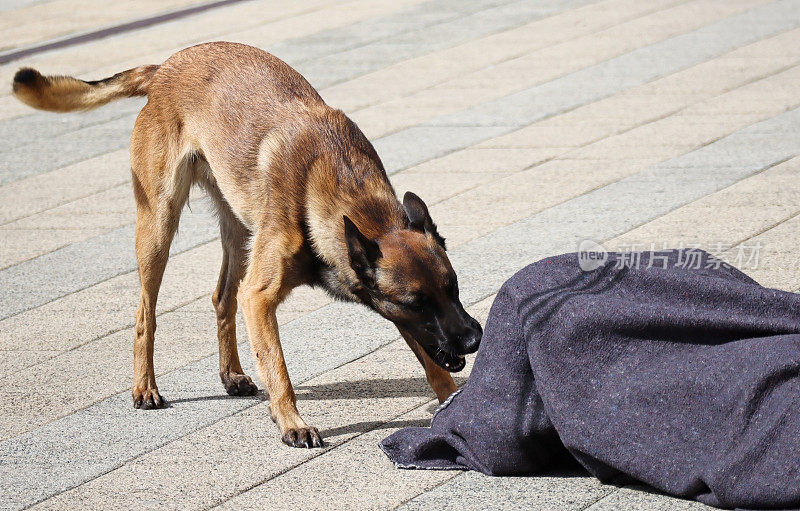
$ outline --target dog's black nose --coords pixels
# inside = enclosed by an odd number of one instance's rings
[[[462,354],[470,354],[477,351],[482,337],[482,329],[480,325],[476,320],[472,319],[467,333],[461,337],[461,350]]]

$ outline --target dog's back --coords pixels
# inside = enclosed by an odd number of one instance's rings
[[[161,118],[170,118],[181,123],[180,129],[207,154],[217,148],[235,152],[237,157],[254,150],[245,143],[262,139],[271,130],[278,129],[288,132],[304,129],[306,124],[329,109],[317,92],[302,76],[281,60],[262,50],[238,43],[218,42],[191,47],[177,53],[164,62],[151,81],[148,93],[148,107],[158,111]]]

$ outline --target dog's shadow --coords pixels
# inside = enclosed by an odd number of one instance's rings
[[[426,397],[435,398],[434,394],[424,377],[416,377],[414,378],[376,378],[318,384],[302,384],[295,387],[298,400],[354,399],[378,399],[412,397]],[[461,386],[466,382],[466,378],[455,378],[456,385]]]
[[[435,396],[424,377],[415,378],[376,378],[320,384],[303,384],[296,387],[298,401],[309,400],[342,399],[385,399],[414,397],[435,399]],[[422,419],[397,419],[386,422],[382,421],[363,421],[321,431],[322,437],[365,433],[374,430],[384,430],[414,426],[425,427],[430,426],[430,417]],[[431,403],[426,410],[430,415],[436,408],[438,403]],[[458,378],[455,383],[460,386],[466,382],[466,378]]]
[[[301,384],[295,387],[298,401],[348,399],[384,399],[414,397],[435,399],[435,396],[424,377],[407,378],[377,378],[335,382],[320,384]],[[166,406],[170,407],[175,404],[184,403],[241,399],[255,401],[269,400],[265,389],[260,389],[255,396],[230,396],[223,393],[219,394],[175,399],[167,401]],[[327,434],[340,434],[350,432],[362,432],[372,429],[376,429],[377,422],[365,422],[352,425],[352,431],[345,431],[338,427],[335,432]],[[455,378],[456,385],[460,387],[466,382],[466,378]],[[428,406],[427,411],[431,414],[438,405],[434,402]],[[391,422],[386,424],[385,429],[404,426],[393,426]],[[422,421],[426,427],[430,421]]]
[[[424,377],[406,378],[368,378],[352,381],[341,381],[318,384],[299,384],[295,388],[298,401],[348,399],[359,400],[403,398],[425,398],[436,399]],[[389,430],[407,427],[430,427],[431,415],[439,403],[433,402],[426,407],[427,417],[418,419],[405,419],[397,418],[387,421],[376,420],[372,421],[361,421],[319,431],[323,438],[358,435],[377,430]],[[543,475],[559,477],[585,477],[589,474],[572,456],[558,456]],[[194,401],[241,399],[260,401],[268,399],[266,393],[262,388],[256,396],[238,397],[228,396],[224,394],[182,399],[177,399],[171,403]],[[456,383],[460,388],[465,384],[466,378],[455,378]],[[618,486],[631,483],[622,479],[611,483]]]

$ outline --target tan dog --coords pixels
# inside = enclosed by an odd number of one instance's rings
[[[221,380],[230,395],[252,395],[258,389],[242,371],[237,350],[235,321],[238,291],[257,364],[269,396],[271,415],[288,445],[307,447],[323,445],[317,429],[307,425],[299,414],[279,341],[276,308],[294,287],[305,284],[320,286],[338,299],[362,303],[393,322],[425,368],[428,381],[441,402],[457,388],[448,372],[464,368],[464,354],[476,351],[482,332],[479,324],[465,312],[458,298],[457,282],[440,237],[423,201],[409,191],[400,204],[372,145],[354,123],[340,111],[330,108],[303,77],[276,57],[254,47],[224,42],[198,45],[174,54],[163,65],[138,67],[92,83],[69,77],[45,77],[29,67],[16,73],[13,86],[16,97],[33,108],[61,112],[90,109],[119,98],[148,95],[148,101],[136,120],[131,143],[132,178],[137,207],[136,246],[142,294],[135,327],[133,401],[136,408],[159,408],[165,404],[156,386],[153,358],[156,301],[174,232],[193,183],[204,188],[218,209],[224,255],[219,281],[212,299],[217,313]]]

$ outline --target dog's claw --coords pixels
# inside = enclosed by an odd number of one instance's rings
[[[258,388],[248,376],[243,374],[229,373],[223,373],[221,377],[223,384],[228,395],[235,396],[253,396],[258,392]]]
[[[149,389],[142,391],[133,391],[133,400],[134,408],[146,410],[164,408],[166,404],[166,402],[160,395],[157,389]]]
[[[286,444],[292,447],[312,448],[320,448],[324,446],[324,443],[317,429],[313,427],[307,427],[303,428],[289,429],[282,437],[282,441]]]

